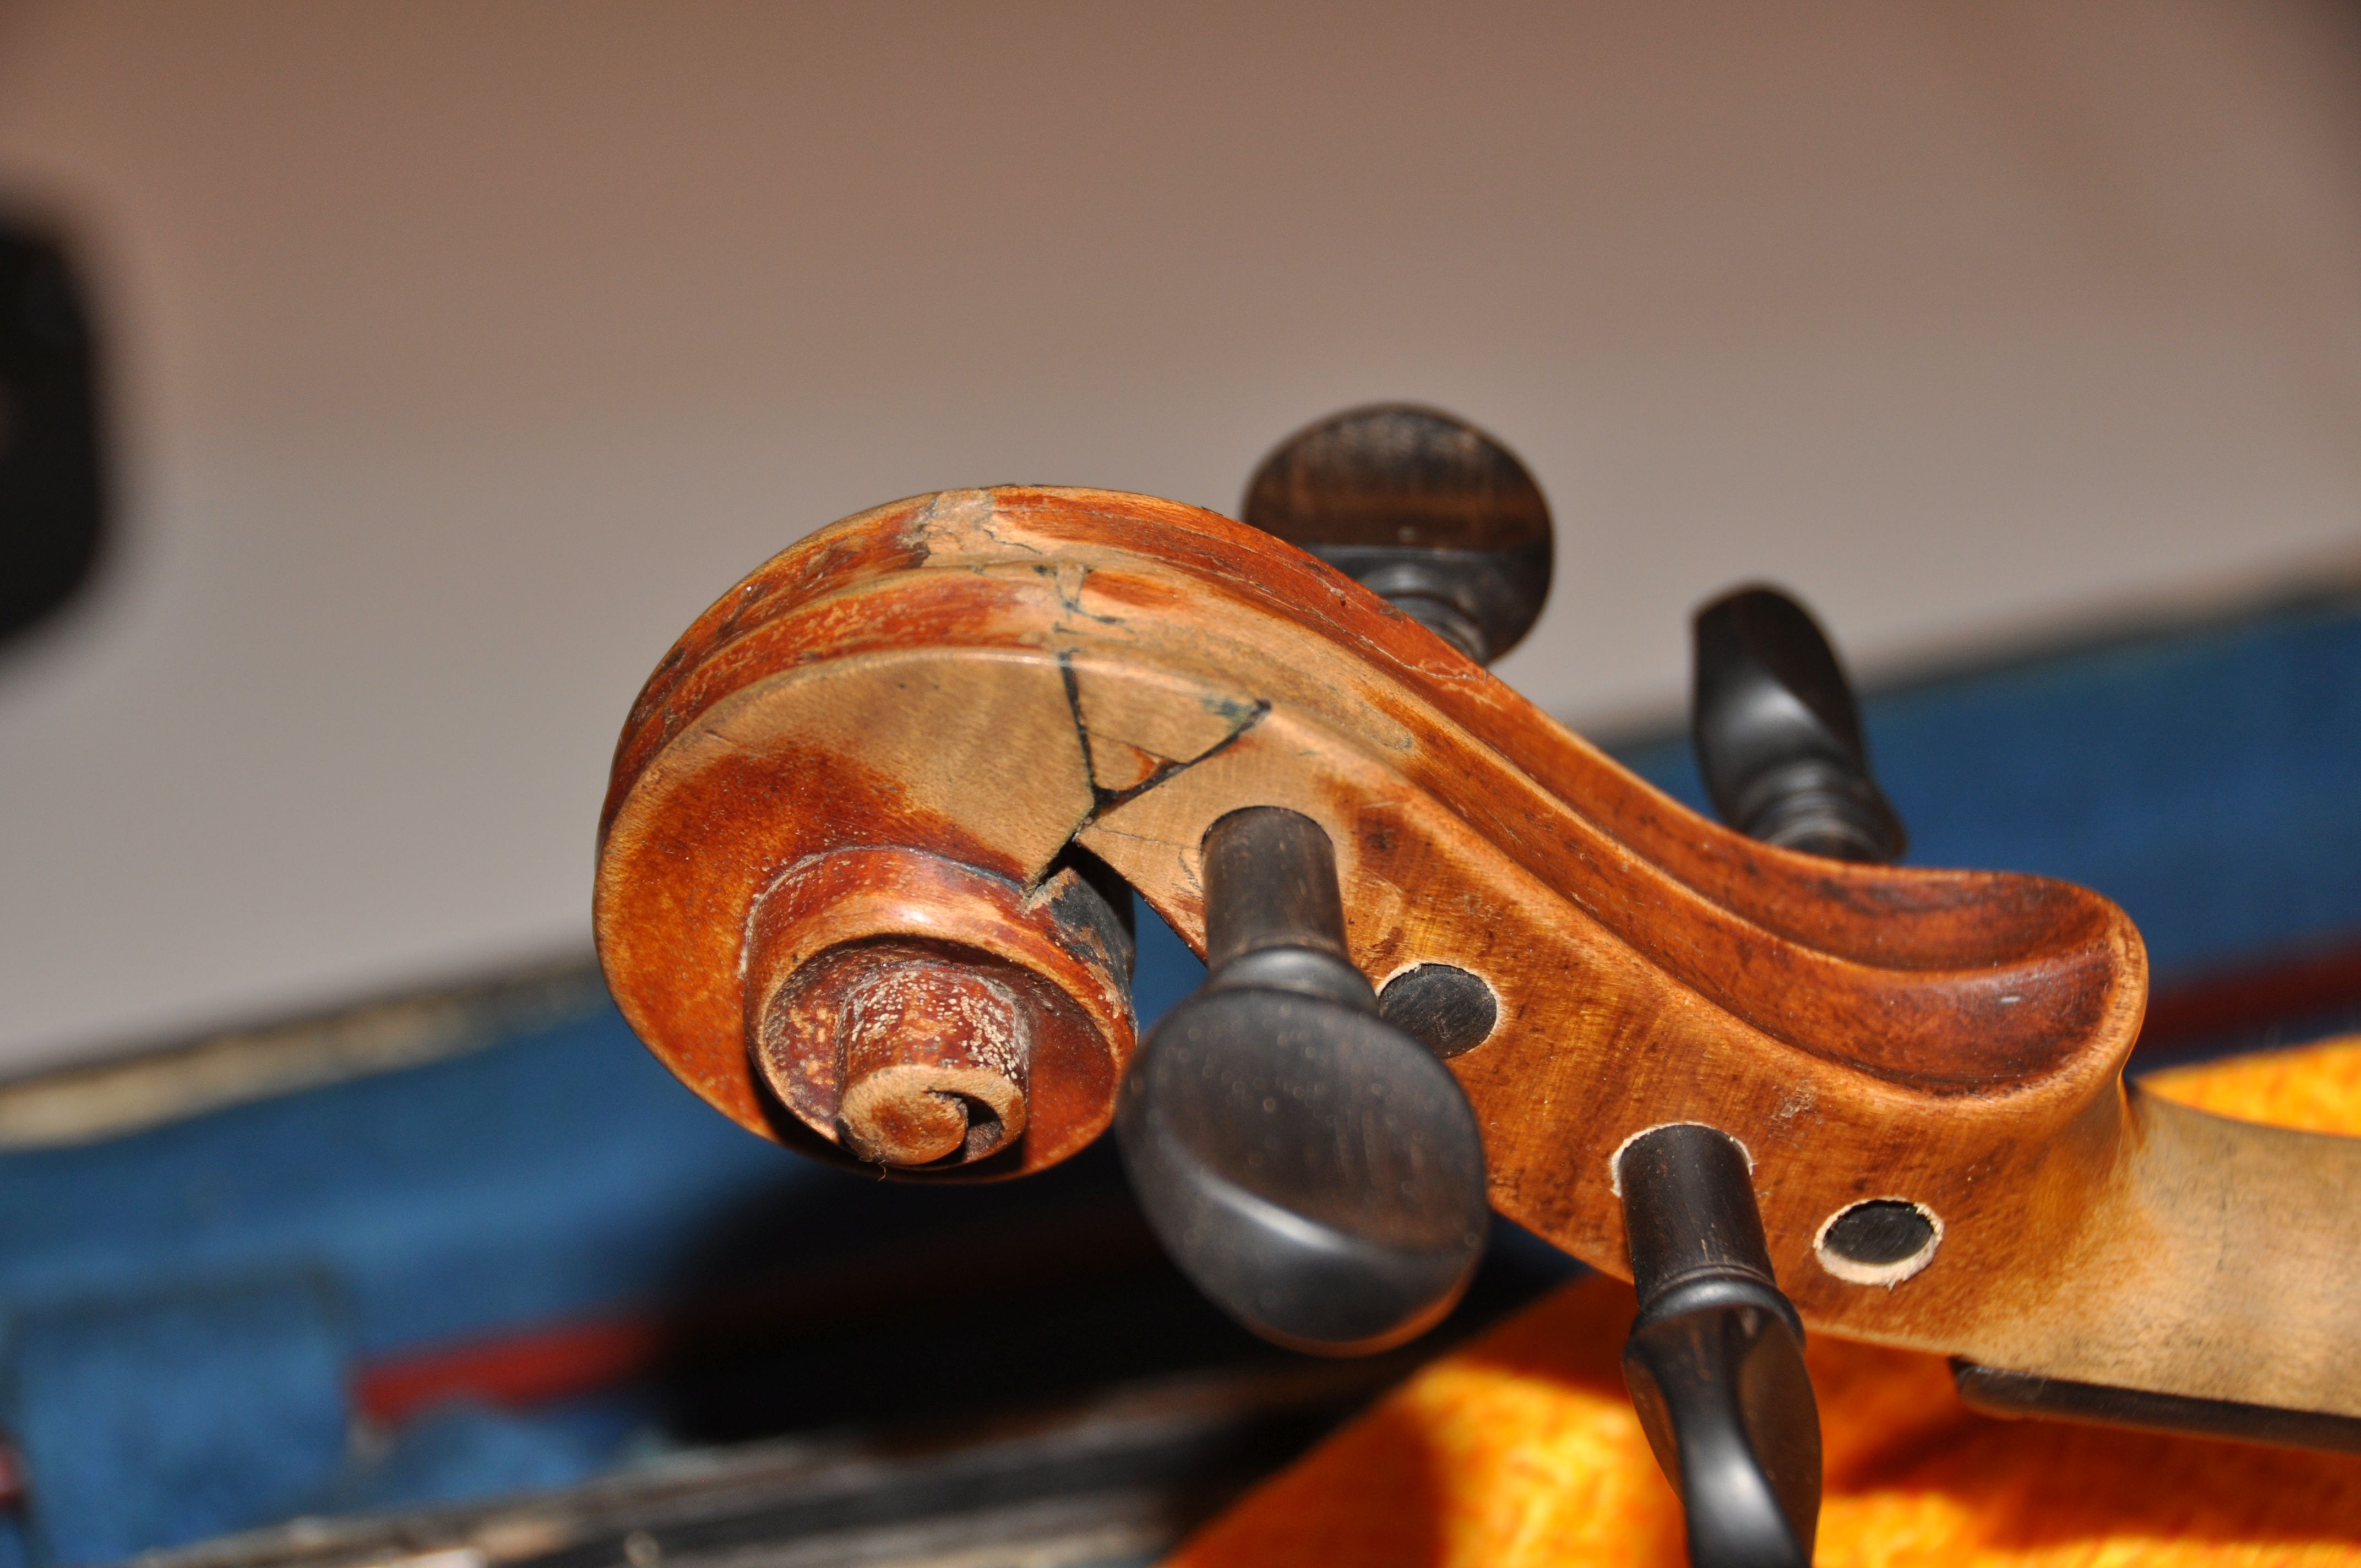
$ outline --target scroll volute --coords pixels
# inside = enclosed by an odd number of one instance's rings
[[[920,1178],[1016,1176],[1065,1159],[1105,1130],[1136,1034],[1129,999],[1130,938],[1124,920],[1066,848],[1094,796],[1055,663],[944,658],[900,645],[928,638],[902,611],[829,618],[822,641],[872,655],[815,660],[807,622],[782,628],[776,613],[803,600],[773,564],[696,624],[651,680],[622,738],[601,835],[596,916],[601,959],[617,1003],[642,1038],[688,1084],[740,1124],[822,1157]],[[908,564],[890,547],[870,565]],[[829,565],[864,565],[858,553],[841,552]]]
[[[1034,889],[938,853],[906,847],[868,845],[799,857],[763,887],[746,911],[741,1036],[746,1072],[721,1075],[726,1110],[742,1106],[752,1089],[765,1132],[807,1151],[903,1174],[1005,1177],[1040,1168],[1079,1151],[1105,1129],[1135,1032],[1127,994],[1131,940],[1109,903],[1076,871],[1060,868]],[[615,968],[646,959],[630,951]]]

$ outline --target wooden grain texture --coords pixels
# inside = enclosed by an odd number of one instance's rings
[[[1245,805],[1285,806],[1318,819],[1336,843],[1354,959],[1372,977],[1440,961],[1482,975],[1501,1001],[1493,1036],[1451,1061],[1483,1119],[1496,1207],[1599,1268],[1628,1272],[1609,1157],[1632,1134],[1668,1121],[1709,1123],[1747,1146],[1779,1279],[1814,1329],[2083,1381],[2361,1414],[2361,1145],[2223,1122],[2126,1092],[2119,1076],[2146,995],[2143,949],[2122,912],[2084,889],[2019,875],[1842,865],[1747,841],[1655,792],[1385,603],[1299,551],[1210,512],[1112,492],[1015,488],[926,496],[849,519],[771,561],[699,620],[652,680],[620,740],[602,834],[597,926],[611,987],[635,1028],[686,1080],[750,1127],[769,1124],[743,1039],[745,934],[762,891],[803,856],[864,845],[905,846],[1029,886],[1072,840],[1115,867],[1194,945],[1203,941],[1197,844],[1216,817]],[[1847,1284],[1818,1265],[1811,1242],[1830,1214],[1868,1197],[1923,1203],[1944,1227],[1931,1264],[1893,1287]]]

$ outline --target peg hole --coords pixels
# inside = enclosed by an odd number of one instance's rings
[[[1479,975],[1454,965],[1430,962],[1414,965],[1389,980],[1378,996],[1380,1016],[1421,1042],[1438,1058],[1450,1058],[1479,1046],[1493,1031],[1499,1019],[1499,1004],[1491,986]]]
[[[1930,1262],[1942,1239],[1942,1222],[1926,1206],[1903,1199],[1881,1198],[1853,1203],[1829,1216],[1815,1236],[1815,1253],[1823,1267],[1836,1277],[1856,1285],[1894,1287],[1919,1273]]]

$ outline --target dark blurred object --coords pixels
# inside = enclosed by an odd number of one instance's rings
[[[99,561],[104,531],[105,503],[92,333],[86,302],[65,254],[54,242],[16,224],[0,221],[0,642],[49,618],[86,585]]]
[[[1248,484],[1243,521],[1304,549],[1367,587],[1482,664],[1500,658],[1530,630],[1546,598],[1553,570],[1553,528],[1547,505],[1536,482],[1512,453],[1481,431],[1450,415],[1408,405],[1378,405],[1341,412],[1299,432],[1266,458]]]
[[[1732,592],[1700,609],[1695,616],[1693,739],[1705,784],[1722,820],[1746,835],[1782,847],[1852,861],[1884,862],[1898,859],[1907,844],[1902,822],[1870,773],[1854,696],[1826,635],[1801,604],[1773,587],[1752,587]]]
[[[713,1568],[758,1563],[812,1568],[983,1568],[983,1564],[1058,1563],[1075,1568],[1138,1568],[1175,1547],[1190,1530],[1304,1448],[1410,1367],[1397,1361],[1215,1371],[1093,1393],[1077,1401],[988,1420],[838,1433],[654,1462],[568,1490],[339,1520],[314,1518],[146,1560],[155,1568],[363,1568],[367,1564],[500,1562],[523,1568]]]

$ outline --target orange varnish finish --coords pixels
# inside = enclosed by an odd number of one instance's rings
[[[1033,909],[1069,844],[1098,856],[1193,945],[1203,940],[1200,846],[1214,820],[1242,805],[1282,806],[1318,821],[1336,847],[1352,960],[1376,981],[1425,961],[1469,969],[1500,1001],[1494,1036],[1450,1062],[1480,1118],[1493,1207],[1606,1273],[1625,1266],[1611,1157],[1631,1135],[1671,1120],[1714,1125],[1749,1150],[1771,1258],[1809,1331],[2060,1378],[2361,1417],[2361,1144],[2223,1120],[2121,1084],[2147,993],[2144,949],[2124,913],[2086,889],[2006,873],[1847,865],[1749,841],[1653,790],[1387,603],[1291,546],[1212,513],[1135,495],[1019,487],[914,498],[824,529],[759,569],[699,618],[650,679],[620,741],[601,842],[594,920],[609,987],[631,1026],[687,1084],[748,1129],[840,1158],[828,1106],[780,1115],[776,1058],[750,1048],[811,951],[767,946],[776,901],[837,855],[994,884],[1012,910]],[[871,886],[863,906],[898,911],[858,937],[936,939],[1023,964],[1093,1016],[1087,1080],[1041,1064],[1019,1143],[955,1174],[1016,1175],[1080,1147],[1103,1126],[1135,1032],[1116,985],[1075,987],[992,939],[912,870]],[[1942,1244],[1925,1271],[1893,1290],[1848,1281],[1819,1264],[1814,1239],[1843,1207],[1872,1198],[1906,1198],[1941,1218]]]
[[[1619,1354],[1633,1305],[1628,1285],[1596,1277],[1567,1288],[1461,1351],[1439,1361],[1203,1530],[1170,1561],[1171,1568],[1293,1568],[1347,1563],[1361,1568],[1678,1568],[1686,1563],[1678,1502],[1653,1461],[1622,1388]],[[2361,1458],[1975,1415],[1959,1404],[1943,1358],[1814,1336],[1808,1348],[1826,1442],[1826,1489],[1816,1561],[1820,1568],[2064,1564],[2228,1565],[2361,1563]],[[2212,1113],[2326,1133],[2361,1134],[2361,1038],[2152,1074],[2149,1090]]]

